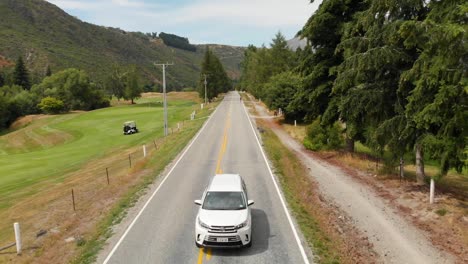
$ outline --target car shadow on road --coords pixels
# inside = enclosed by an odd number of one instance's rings
[[[268,218],[266,214],[263,210],[257,209],[251,209],[252,219],[252,246],[249,248],[245,248],[237,249],[239,248],[227,249],[212,249],[212,255],[221,256],[246,256],[259,254],[269,249],[270,228]]]

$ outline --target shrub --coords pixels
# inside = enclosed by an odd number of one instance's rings
[[[327,127],[321,125],[319,117],[308,126],[307,131],[307,136],[303,143],[306,148],[314,151],[323,150],[336,149],[341,148],[344,142],[342,135],[342,129],[339,123],[337,122],[331,126]]]
[[[64,102],[58,99],[51,97],[44,97],[38,105],[39,108],[44,112],[50,114],[56,114],[62,112],[65,108]]]

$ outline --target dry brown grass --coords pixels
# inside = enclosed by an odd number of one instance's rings
[[[290,124],[283,123],[282,126],[286,132],[299,142],[303,142],[307,135],[307,127],[304,125],[299,125],[295,126]]]
[[[28,125],[32,122],[39,119],[46,118],[48,118],[52,115],[46,115],[41,114],[37,115],[30,115],[21,117],[16,120],[10,127],[10,129],[16,130],[17,129],[24,127]]]

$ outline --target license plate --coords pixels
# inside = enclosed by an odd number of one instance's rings
[[[217,242],[228,242],[228,238],[217,238]]]

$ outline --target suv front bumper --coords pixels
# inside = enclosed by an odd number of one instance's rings
[[[223,248],[238,248],[246,246],[251,242],[251,227],[249,226],[244,227],[233,232],[220,233],[216,232],[211,232],[207,229],[202,227],[196,222],[195,241],[197,245],[202,247]]]

